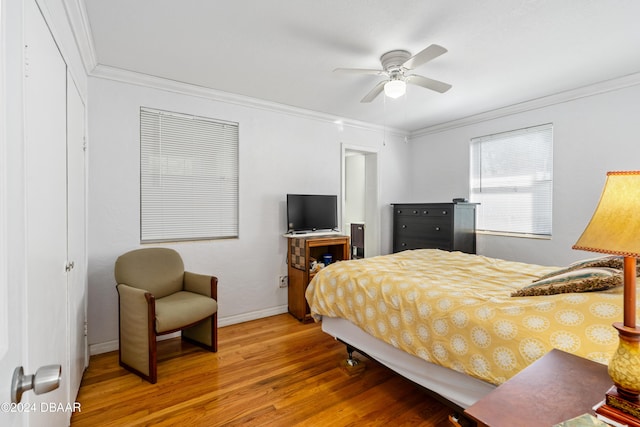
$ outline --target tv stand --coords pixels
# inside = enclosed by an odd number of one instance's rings
[[[288,238],[301,238],[321,236],[339,236],[342,234],[338,231],[326,230],[320,231],[301,231],[286,233],[284,236]]]
[[[310,270],[311,258],[321,262],[323,254],[331,254],[334,262],[350,259],[350,237],[335,233],[327,235],[326,231],[319,235],[286,235],[288,239],[288,274],[289,278],[288,289],[288,310],[294,317],[303,322],[309,322],[313,320],[310,314],[310,309],[305,297],[305,293],[308,285],[315,275]]]

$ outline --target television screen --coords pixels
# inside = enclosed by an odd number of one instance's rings
[[[337,219],[337,195],[287,194],[287,214],[288,232],[304,232],[322,230],[334,230],[338,228]]]

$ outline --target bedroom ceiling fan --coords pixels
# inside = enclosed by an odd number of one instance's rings
[[[414,56],[411,56],[410,52],[403,50],[393,50],[383,54],[380,59],[383,70],[350,68],[336,68],[333,72],[356,74],[364,74],[386,76],[387,79],[377,84],[360,102],[367,103],[372,101],[384,90],[385,94],[392,98],[397,98],[405,94],[407,83],[423,87],[441,93],[448,91],[453,86],[443,82],[418,75],[412,74],[407,74],[407,72],[434,59],[448,51],[445,48],[436,44],[432,44]]]

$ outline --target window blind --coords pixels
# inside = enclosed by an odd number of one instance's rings
[[[229,238],[238,237],[238,124],[200,117],[144,108],[140,109],[140,182],[141,242],[153,242]]]
[[[503,133],[474,138],[471,141],[471,180],[470,201],[480,203],[478,210],[477,226],[479,230],[531,235],[550,236],[552,232],[552,197],[553,183],[552,176],[553,128],[552,123]]]

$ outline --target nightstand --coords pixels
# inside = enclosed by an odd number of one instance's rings
[[[558,350],[554,349],[474,404],[465,410],[465,415],[478,422],[479,427],[484,426],[499,427],[504,426],[533,427],[550,426],[586,413],[594,414],[592,408],[604,399],[606,391],[613,385],[607,371],[607,366]]]

